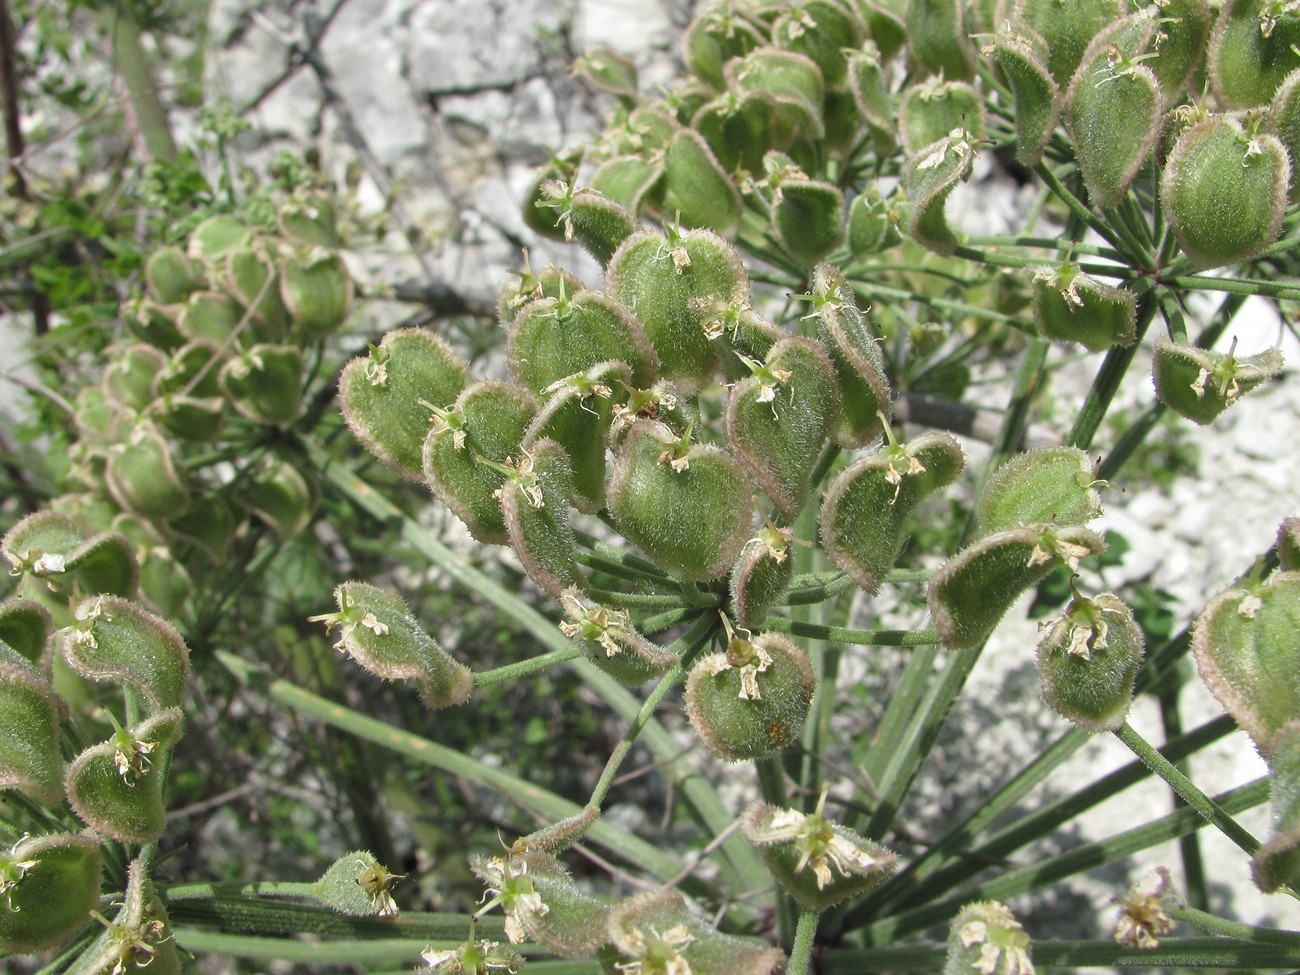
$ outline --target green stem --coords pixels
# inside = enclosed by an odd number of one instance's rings
[[[1158,969],[1207,968],[1215,969],[1288,970],[1300,967],[1300,947],[1251,943],[1213,937],[1165,939],[1155,948],[1147,949],[1120,945],[1111,940],[1034,942],[1033,961],[1039,970],[1063,968],[1130,967]],[[947,948],[940,945],[838,950],[829,949],[821,955],[819,967],[820,975],[859,975],[863,972],[916,971],[937,972],[943,969]]]
[[[486,687],[536,673],[582,656],[582,650],[575,646],[570,646],[563,649],[553,651],[525,660],[480,672],[474,673],[474,686],[479,688]]]
[[[875,630],[862,630],[790,620],[780,617],[770,617],[764,622],[767,629],[823,641],[868,646],[886,646],[909,647],[932,646],[938,643],[938,631],[932,628],[916,631],[883,629]]]
[[[114,4],[109,9],[107,17],[115,65],[125,83],[133,112],[147,151],[152,159],[163,162],[176,162],[177,150],[168,121],[166,109],[158,97],[158,87],[140,41],[140,30],[124,4]]]
[[[592,792],[589,805],[600,809],[624,760],[643,729],[667,694],[675,688],[693,662],[696,654],[711,638],[718,624],[714,618],[706,615],[698,618],[693,626],[674,643],[672,648],[679,653],[678,663],[662,677],[649,695],[610,756]]]
[[[679,595],[667,594],[628,593],[619,591],[591,588],[586,593],[591,599],[602,604],[631,609],[635,608],[646,609],[674,609],[687,608],[686,602]]]
[[[1165,781],[1193,811],[1207,822],[1215,826],[1236,845],[1252,857],[1260,845],[1259,841],[1197,787],[1180,771],[1126,723],[1114,734],[1153,772]]]
[[[1262,944],[1282,945],[1300,949],[1300,932],[1255,926],[1222,918],[1191,906],[1168,909],[1169,915],[1175,920],[1192,925],[1206,934]]]
[[[332,726],[423,763],[488,787],[532,812],[544,821],[554,822],[580,815],[582,807],[543,788],[449,748],[310,693],[285,680],[267,680],[245,661],[226,652],[217,652],[218,660],[239,679],[255,684],[271,699],[293,710],[316,718]],[[656,847],[601,820],[594,823],[588,835],[607,849],[663,879],[675,876],[681,865]]]
[[[1138,303],[1135,341],[1127,348],[1116,347],[1109,351],[1077,415],[1067,443],[1085,450],[1089,447],[1127,371],[1154,316],[1157,304],[1150,289],[1138,297]]]
[[[1061,200],[1076,218],[1092,229],[1121,253],[1127,254],[1129,249],[1110,226],[1100,219],[1081,201],[1067,189],[1047,164],[1039,162],[1035,169],[1051,191]]]
[[[821,912],[806,909],[800,912],[786,970],[787,975],[806,975],[810,970],[811,957],[816,938],[816,934]]]

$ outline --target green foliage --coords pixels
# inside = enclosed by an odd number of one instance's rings
[[[507,379],[479,354],[489,340],[402,325],[372,344],[348,337],[360,293],[344,253],[374,228],[300,159],[283,157],[261,183],[244,178],[234,140],[246,125],[229,106],[208,106],[198,142],[99,186],[33,187],[0,210],[5,270],[39,288],[54,323],[37,348],[47,394],[31,425],[65,452],[0,544],[18,590],[0,609],[0,949],[50,952],[46,973],[179,972],[182,950],[385,968],[422,960],[425,975],[514,969],[542,953],[639,975],[921,970],[1027,973],[1040,964],[1294,966],[1299,936],[1180,907],[1165,873],[1123,897],[1115,940],[1030,937],[1053,883],[1181,837],[1189,901],[1205,902],[1195,831],[1218,829],[1250,855],[1259,888],[1280,891],[1300,878],[1295,522],[1183,631],[1168,594],[1146,583],[1100,592],[1128,543],[1092,529],[1110,482],[1170,484],[1187,469],[1195,432],[1254,390],[1287,377],[1277,349],[1237,350],[1236,314],[1250,294],[1295,311],[1294,9],[1258,0],[1126,8],[1114,2],[804,1],[707,4],[684,32],[682,85],[663,98],[641,92],[631,60],[597,51],[581,69],[618,104],[601,136],[553,160],[527,195],[530,228],[581,245],[604,269],[598,288],[553,265],[500,290]],[[953,787],[978,791],[966,819],[930,818],[914,790],[983,650],[1028,594],[1044,630],[1035,660],[1046,704],[1075,726],[1026,763],[960,771]],[[1181,734],[1175,696],[1188,659],[1269,763],[1270,777],[1211,800],[1177,764],[1228,730],[1221,721]],[[1014,155],[1041,202],[1011,236],[973,237],[950,204],[995,153]],[[1136,807],[1129,828],[1054,857],[1046,853],[1091,805],[1152,774],[1181,800],[1168,817]],[[1049,802],[1028,797],[1092,733],[1112,733],[1142,760]],[[1025,449],[1031,424],[1066,416],[1043,408],[1054,370],[1095,365],[1090,387],[1053,446]],[[1154,348],[1154,397],[1132,423],[1117,421],[1112,404],[1142,344]],[[233,817],[231,850],[185,823],[214,793],[257,797]],[[1134,695],[1157,693],[1171,741],[1164,756],[1125,723]],[[1275,832],[1262,845],[1232,818],[1272,794]],[[37,49],[70,65],[74,36],[42,15]],[[84,111],[101,95],[48,75],[44,96]],[[1171,938],[1173,916],[1241,944],[1225,963],[1220,939]],[[135,29],[168,30],[165,11],[143,3],[127,10]],[[881,700],[846,677],[861,659],[869,682],[896,672]],[[320,782],[315,804],[268,781]],[[663,803],[664,825],[613,813]],[[721,788],[730,763],[753,762],[755,776]],[[601,871],[569,855],[579,841]],[[1230,294],[1211,310],[1196,291]]]

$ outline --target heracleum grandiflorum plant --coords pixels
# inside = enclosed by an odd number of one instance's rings
[[[1248,295],[1272,300],[1288,322],[1296,300],[1291,154],[1297,138],[1300,20],[1286,4],[1029,0],[997,4],[807,2],[706,5],[684,33],[682,83],[662,98],[641,93],[627,59],[594,51],[579,68],[620,102],[607,128],[584,148],[555,158],[529,198],[526,217],[537,231],[580,243],[604,269],[587,282],[557,266],[527,269],[500,293],[508,375],[487,376],[434,329],[395,329],[340,372],[338,402],[355,437],[388,469],[427,488],[481,546],[510,546],[536,592],[528,598],[466,562],[360,477],[363,461],[295,435],[325,494],[350,502],[525,630],[536,652],[523,662],[486,670],[437,643],[400,594],[374,580],[338,580],[335,611],[319,613],[339,651],[435,708],[474,708],[476,690],[568,664],[627,729],[586,794],[565,797],[423,735],[322,699],[232,653],[220,658],[255,693],[514,801],[526,811],[513,835],[468,858],[484,896],[470,916],[400,910],[401,879],[367,850],[347,854],[313,882],[160,884],[149,865],[166,842],[166,752],[184,711],[184,646],[166,623],[77,569],[73,620],[37,627],[44,611],[13,603],[0,637],[21,647],[3,672],[15,730],[6,756],[15,842],[1,862],[0,942],[13,952],[55,950],[49,970],[111,971],[180,965],[175,949],[441,973],[505,971],[688,973],[927,970],[1028,973],[1036,966],[1296,967],[1300,936],[1211,914],[1195,836],[1209,826],[1241,846],[1260,888],[1286,898],[1300,869],[1295,793],[1300,545],[1292,518],[1266,553],[1240,553],[1241,576],[1180,633],[1155,640],[1127,596],[1095,585],[1104,496],[1166,412],[1203,425],[1282,373],[1282,357],[1236,316]],[[1036,656],[1045,703],[1062,717],[1059,739],[995,786],[962,822],[924,822],[921,841],[897,816],[987,641],[1020,596],[1065,575],[1074,591],[1043,628]],[[1044,888],[1179,837],[1185,890],[1158,870],[1101,910],[1114,933],[1081,942],[1038,937],[1027,919]],[[57,745],[63,707],[40,667],[52,642],[74,671],[126,685],[131,719],[62,772]],[[970,237],[948,221],[947,198],[991,155],[1040,187],[1039,204],[1018,236]],[[975,472],[952,430],[902,428],[894,413],[962,402],[973,374],[1001,365],[1014,375],[988,462]],[[633,746],[643,746],[677,794],[673,819],[696,824],[684,847],[602,817]],[[1169,815],[1137,806],[1124,830],[1028,863],[1017,854],[1152,773],[1182,800]],[[1135,693],[1174,703],[1188,652],[1232,719],[1220,716],[1154,747],[1125,722]],[[904,673],[875,720],[849,742],[830,733],[832,716],[856,704],[839,671],[846,655],[903,655]],[[1083,348],[1096,377],[1057,446],[1021,449],[1050,372]],[[1232,730],[1233,718],[1253,739],[1272,774],[1210,798],[1180,764]],[[1035,806],[1031,790],[1097,734],[1115,734],[1140,761]],[[1089,451],[1140,345],[1154,349],[1147,408],[1097,460]],[[4,547],[29,590],[77,560],[84,538],[36,543],[11,534]],[[930,623],[914,631],[849,627],[848,604],[888,590],[927,609]],[[754,765],[753,795],[734,808],[716,788],[736,762]],[[1261,842],[1232,818],[1272,796],[1275,826]],[[575,875],[577,843],[616,864],[617,879]],[[150,830],[127,833],[100,810],[147,804]],[[683,714],[698,748],[684,754],[671,714]],[[949,532],[925,530],[956,502],[964,512]],[[101,894],[121,906],[114,922],[94,920]]]

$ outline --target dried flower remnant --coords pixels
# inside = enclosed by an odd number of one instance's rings
[[[628,930],[626,939],[634,960],[614,966],[625,975],[694,975],[691,968],[682,951],[696,940],[684,924],[679,924],[663,932],[650,927],[647,931],[635,926]]]
[[[985,975],[1034,975],[1035,970],[1030,957],[1030,938],[1006,905],[995,901],[970,903],[959,913],[953,923],[949,941],[949,954],[946,975],[972,971]]]
[[[1180,903],[1177,894],[1172,891],[1169,872],[1164,866],[1152,867],[1140,880],[1134,882],[1126,896],[1114,899],[1120,911],[1114,937],[1117,943],[1143,949],[1155,949],[1158,945],[1158,937],[1171,932],[1176,924],[1168,912]]]
[[[476,859],[471,866],[486,885],[486,900],[475,915],[480,916],[499,904],[505,913],[505,932],[512,945],[526,941],[528,930],[538,918],[545,916],[549,910],[534,886],[526,861],[516,858],[493,857],[489,859]]]

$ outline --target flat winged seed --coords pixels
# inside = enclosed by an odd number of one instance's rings
[[[845,204],[843,194],[835,185],[820,181],[797,179],[788,179],[781,182],[779,198],[772,207],[772,226],[789,255],[806,266],[811,266],[843,245],[845,233]]]
[[[790,556],[789,542],[780,532],[770,529],[746,542],[730,574],[730,609],[732,617],[738,626],[749,628],[758,626],[767,615],[768,610],[788,589],[793,573],[793,560]]]
[[[306,528],[315,512],[320,493],[313,469],[282,456],[270,454],[249,471],[249,476],[235,493],[238,502],[265,522],[283,540],[294,538]]]
[[[242,415],[257,422],[275,425],[288,424],[297,418],[303,406],[302,388],[304,375],[304,366],[301,351],[295,346],[259,344],[228,360],[220,371],[219,381],[223,394]]]
[[[810,474],[837,417],[839,405],[839,390],[832,361],[820,344],[808,339],[789,337],[773,345],[764,364],[755,374],[733,386],[728,398],[725,420],[727,442],[732,452],[787,518],[793,520],[807,498]]]
[[[690,71],[715,89],[722,89],[725,85],[723,65],[762,45],[766,39],[766,26],[751,18],[745,7],[727,8],[718,6],[705,9],[691,21],[682,38],[682,60]]]
[[[125,684],[141,694],[151,714],[182,705],[189,665],[188,650],[180,636],[170,624],[127,599],[110,595],[99,595],[84,600],[73,608],[77,622],[61,632],[64,657],[70,667],[81,676],[94,680]]]
[[[0,603],[0,639],[32,665],[48,677],[50,673],[51,643],[50,638],[54,631],[53,620],[48,610],[40,603],[31,599],[11,597]]]
[[[987,639],[1020,595],[1039,582],[1061,564],[1075,566],[1081,557],[1098,554],[1105,546],[1101,536],[1087,529],[1070,526],[1059,530],[1022,528],[999,532],[981,539],[961,552],[938,571],[929,584],[927,598],[942,645],[949,650],[969,649],[980,645]]]
[[[476,540],[489,544],[506,544],[508,537],[497,494],[506,476],[493,466],[520,457],[523,438],[537,411],[536,400],[525,388],[496,381],[483,381],[469,386],[429,431],[423,450],[423,469],[426,481],[435,496],[463,522]]]
[[[609,263],[606,272],[606,290],[629,309],[641,324],[659,360],[659,375],[676,385],[684,396],[694,395],[715,376],[720,354],[701,326],[702,306],[719,297],[726,303],[749,296],[749,279],[737,251],[720,236],[708,230],[679,231],[671,228],[668,234],[648,230],[629,236]]]
[[[86,749],[68,766],[65,783],[69,804],[80,819],[96,833],[120,842],[141,844],[153,842],[161,836],[166,824],[164,793],[168,752],[181,735],[183,717],[179,708],[169,708],[153,715],[128,730],[120,731],[110,740]]]
[[[1161,36],[1158,49],[1159,56],[1148,62],[1161,87],[1166,109],[1177,102],[1204,61],[1213,18],[1206,0],[1167,0],[1158,7],[1158,29]]]
[[[865,446],[881,434],[883,417],[886,422],[892,413],[889,387],[883,355],[862,311],[858,307],[855,292],[838,268],[823,264],[814,268],[812,297],[819,338],[828,351],[836,370],[841,396],[841,407],[833,434],[836,444],[851,449]]]
[[[1224,353],[1161,340],[1157,343],[1153,364],[1153,376],[1157,394],[1161,401],[1173,411],[1201,425],[1210,423],[1245,394],[1281,372],[1283,361],[1279,349],[1268,349],[1259,354],[1238,359],[1230,352]]]
[[[685,704],[687,717],[701,742],[717,757],[733,762],[774,756],[797,739],[807,718],[816,686],[816,678],[806,654],[789,639],[777,633],[765,633],[748,642],[734,637],[727,653],[718,653],[701,658],[692,669],[686,685]],[[738,659],[733,649],[738,642],[748,649],[748,657]]]
[[[58,806],[63,798],[62,781],[63,767],[59,743],[59,725],[62,709],[61,703],[46,679],[23,662],[11,661],[0,655],[0,791],[16,790],[48,807]]]
[[[607,925],[608,936],[625,971],[647,960],[658,961],[666,975],[776,975],[785,969],[786,958],[782,950],[720,933],[706,918],[689,908],[681,894],[668,887],[636,894],[610,909]],[[643,964],[634,970],[648,974],[656,969]]]
[[[797,53],[764,46],[728,63],[724,68],[728,89],[741,96],[755,94],[768,98],[776,107],[776,146],[787,147],[799,139],[823,139],[826,134],[823,110],[825,99],[825,82],[820,70],[812,59]]]
[[[1300,683],[1295,679],[1300,670],[1300,643],[1296,639],[1296,622],[1300,617],[1300,572],[1290,571],[1276,573],[1267,583],[1246,588],[1233,587],[1214,597],[1198,618],[1193,629],[1192,650],[1202,679],[1224,708],[1250,736],[1265,759],[1271,761],[1280,732],[1300,719]]]
[[[965,80],[974,76],[975,51],[964,22],[964,5],[958,0],[913,0],[907,6],[907,28],[910,52],[909,59],[913,73],[918,75],[939,74],[948,79]]]
[[[633,384],[638,388],[648,388],[658,377],[655,351],[645,331],[626,305],[602,292],[583,290],[572,295],[537,299],[520,310],[510,329],[506,352],[512,378],[539,396],[545,396],[555,383],[607,361],[624,362],[631,370]]]
[[[350,313],[354,291],[351,276],[341,256],[325,248],[315,247],[282,261],[281,265],[280,290],[281,298],[294,324],[309,336],[319,338],[333,333],[341,327]]]
[[[958,443],[947,434],[924,434],[901,447],[889,446],[861,458],[837,475],[826,491],[819,517],[820,535],[827,555],[868,593],[877,592],[903,549],[912,512],[927,495],[951,483],[964,467],[964,456]]]
[[[1129,348],[1136,339],[1136,295],[1133,291],[1104,284],[1081,272],[1075,267],[1068,265],[1061,269],[1041,271],[1035,274],[1032,284],[1034,322],[1043,336],[1057,341],[1076,342],[1093,352],[1100,352],[1116,346]]]
[[[1088,50],[1067,95],[1067,117],[1080,171],[1092,202],[1099,207],[1115,207],[1123,199],[1136,176],[1149,157],[1159,133],[1163,100],[1155,75],[1144,64],[1122,60],[1117,64],[1112,33],[1100,37]]]
[[[453,659],[425,630],[400,597],[367,583],[352,581],[337,586],[334,596],[340,612],[312,618],[324,622],[338,636],[334,647],[352,658],[361,667],[382,679],[408,681],[414,684],[427,708],[441,708],[461,704],[467,699],[472,688],[473,677],[468,668]]]
[[[629,389],[633,388],[631,369],[624,362],[606,362],[593,367],[585,373],[572,376],[555,384],[549,398],[527,428],[522,443],[523,450],[531,450],[533,444],[543,437],[556,441],[567,453],[572,468],[573,488],[571,503],[583,513],[594,514],[604,506],[608,436],[615,411],[626,403]]]
[[[422,474],[421,451],[432,421],[427,403],[441,407],[455,400],[469,382],[469,366],[443,338],[425,329],[409,328],[389,331],[368,357],[352,359],[339,378],[339,395],[343,415],[354,434],[368,450],[390,468],[409,479],[418,480]]]
[[[947,220],[945,210],[947,199],[955,188],[970,177],[976,152],[973,140],[965,130],[955,129],[945,137],[909,157],[903,173],[903,184],[913,202],[907,230],[917,243],[943,256],[951,255],[958,245],[958,238]]]
[[[875,41],[869,40],[863,43],[861,50],[850,52],[848,62],[850,87],[859,113],[869,126],[878,152],[882,156],[892,153],[896,143],[895,109],[883,68],[883,57]]]
[[[1169,156],[1162,185],[1162,204],[1181,248],[1198,268],[1211,268],[1231,264],[1253,256],[1279,237],[1292,168],[1286,149],[1274,135],[1249,130],[1236,118],[1217,114],[1183,131]]]
[[[1300,65],[1300,55],[1295,51],[1300,42],[1300,19],[1293,10],[1285,9],[1275,18],[1270,12],[1274,0],[1228,0],[1222,6],[1211,33],[1207,55],[1208,80],[1216,100],[1226,110],[1249,109],[1269,103],[1288,74]]]
[[[648,195],[654,197],[664,175],[663,160],[649,159],[636,155],[623,155],[606,160],[592,173],[591,188],[612,200],[634,215],[640,213]]]
[[[53,948],[61,944],[84,926],[99,903],[102,868],[99,843],[94,837],[81,833],[57,833],[22,839],[1,857],[16,865],[23,864],[21,879],[6,890],[0,900],[0,949],[19,954],[29,954]]]
[[[127,441],[113,445],[109,450],[105,473],[105,483],[114,500],[124,509],[145,517],[167,519],[181,515],[191,503],[191,493],[183,469],[178,464],[171,447],[152,423],[141,423]]]
[[[1023,165],[1032,166],[1037,164],[1058,120],[1062,101],[1060,88],[1046,66],[1048,54],[1046,42],[1026,25],[1021,25],[1014,33],[998,34],[991,57],[1006,79],[1015,100],[1016,159]]]
[[[622,532],[659,567],[680,579],[704,582],[722,576],[731,568],[747,537],[752,517],[752,491],[741,467],[727,451],[700,443],[677,451],[682,441],[663,424],[649,419],[636,421],[622,443],[607,490],[608,509]]]
[[[1126,719],[1132,699],[1136,676],[1144,654],[1146,640],[1130,609],[1112,593],[1103,593],[1089,599],[1076,595],[1063,616],[1040,626],[1044,632],[1037,649],[1038,670],[1044,700],[1059,714],[1088,731],[1095,732],[1118,729]]]
[[[1120,0],[1015,0],[1010,20],[1018,29],[1022,23],[1035,31],[1044,41],[1049,52],[1046,66],[1062,90],[1069,85],[1089,45],[1101,31],[1126,12]]]
[[[1081,525],[1101,515],[1102,508],[1091,463],[1086,453],[1078,448],[1050,446],[1034,449],[1014,456],[1001,466],[988,481],[978,507],[977,522],[980,536],[1033,525]]]
[[[708,144],[699,133],[691,129],[682,129],[674,136],[663,157],[664,192],[662,210],[685,227],[706,227],[725,237],[733,236],[738,228],[742,212],[741,199],[735,183],[725,172]]]
[[[967,82],[930,80],[912,85],[904,91],[899,109],[899,122],[904,150],[909,156],[945,137],[954,129],[966,129],[975,139],[983,138],[985,122],[983,100]]]
[[[542,438],[531,445],[512,474],[502,485],[501,505],[510,540],[530,578],[545,591],[558,599],[563,592],[571,588],[586,590],[587,579],[577,561],[575,542],[569,521],[573,479],[568,456],[563,447],[553,440]]]
[[[823,816],[820,803],[811,814],[754,803],[742,814],[741,829],[781,885],[792,898],[809,910],[822,911],[850,897],[878,886],[892,876],[898,867],[899,857],[890,850]]]

